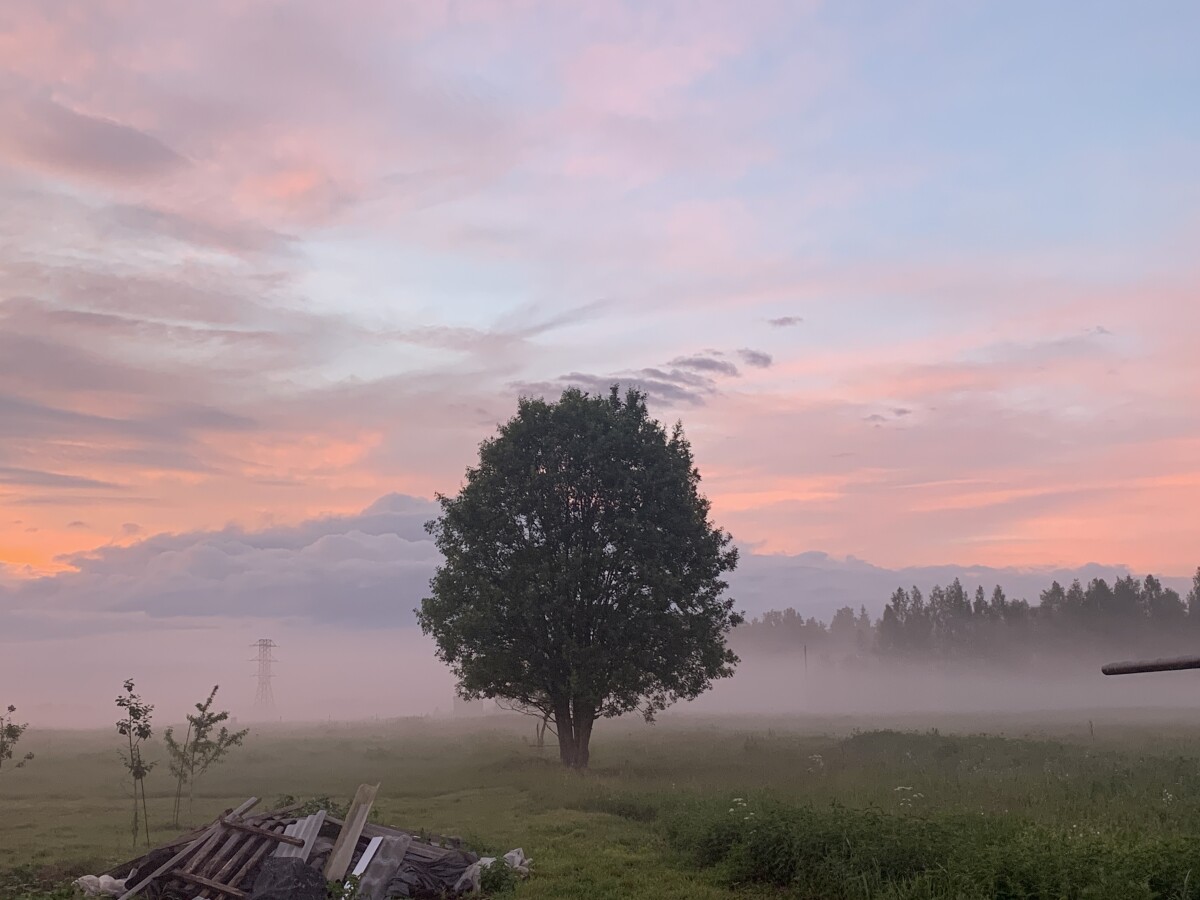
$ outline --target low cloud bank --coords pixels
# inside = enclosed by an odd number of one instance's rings
[[[65,558],[73,570],[32,581],[0,580],[0,605],[9,623],[0,640],[30,640],[178,627],[180,622],[255,620],[355,630],[408,627],[440,557],[423,524],[438,514],[435,502],[391,493],[354,515],[315,518],[297,525],[253,530],[231,527],[216,531],[156,535],[128,544],[107,546]],[[1116,578],[1128,573],[1124,567],[1089,565],[1079,569],[1027,570],[945,566],[890,570],[852,558],[840,559],[814,552],[795,555],[745,555],[729,583],[740,608],[752,617],[770,609],[794,607],[804,615],[828,620],[839,606],[865,607],[875,617],[896,587],[916,585],[924,589],[960,578],[966,586],[1002,584],[1010,597],[1034,598],[1053,580]],[[1167,585],[1186,590],[1186,578],[1166,578]]]

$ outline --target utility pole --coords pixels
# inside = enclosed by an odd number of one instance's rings
[[[258,649],[257,657],[251,661],[257,662],[257,689],[255,701],[255,710],[265,718],[274,718],[274,701],[272,683],[273,673],[271,664],[277,661],[273,656],[272,651],[277,645],[272,639],[261,639],[250,646]]]

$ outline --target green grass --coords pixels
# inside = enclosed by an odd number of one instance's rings
[[[200,824],[250,795],[349,798],[359,783],[380,781],[379,821],[461,837],[480,852],[501,853],[520,845],[534,860],[535,877],[514,887],[496,884],[496,891],[518,898],[706,898],[738,896],[821,898],[1200,898],[1200,728],[1100,717],[1093,740],[1085,716],[1076,720],[992,721],[993,734],[982,734],[982,720],[942,722],[958,733],[914,728],[915,722],[797,721],[792,722],[668,720],[656,726],[603,722],[595,739],[592,771],[585,775],[561,771],[551,752],[532,749],[523,722],[409,720],[390,723],[254,729],[243,748],[199,784],[195,808],[184,824]],[[0,781],[0,897],[50,897],[31,892],[132,856],[127,787],[122,780],[115,734],[30,732],[27,742],[38,758]],[[171,790],[164,764],[147,780],[153,841],[167,840]],[[882,723],[900,727],[856,731]]]

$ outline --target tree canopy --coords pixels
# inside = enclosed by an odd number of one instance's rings
[[[417,614],[423,630],[435,638],[439,655],[459,678],[459,693],[467,699],[498,698],[553,721],[564,765],[587,766],[593,722],[637,710],[648,718],[677,700],[696,698],[717,679],[731,675],[738,659],[726,645],[728,630],[742,621],[721,577],[735,568],[738,556],[729,534],[709,523],[710,502],[699,492],[700,476],[679,423],[669,432],[649,415],[644,394],[614,387],[606,397],[568,389],[557,402],[523,397],[513,418],[481,445],[478,465],[469,469],[458,496],[438,495],[442,515],[426,526],[445,557]]]
[[[875,622],[862,606],[857,616],[850,606],[837,610],[829,624],[802,615],[792,608],[764,613],[733,632],[732,645],[741,652],[799,652],[862,657],[870,653],[915,661],[953,660],[976,663],[1028,663],[1035,660],[1076,659],[1071,651],[1090,650],[1112,654],[1158,656],[1170,653],[1194,651],[1200,627],[1200,567],[1185,598],[1152,573],[1140,579],[1128,574],[1110,583],[1101,577],[1065,586],[1054,580],[1033,602],[1009,596],[999,584],[989,593],[979,584],[972,593],[958,578],[947,586],[935,585],[929,590],[897,588]]]

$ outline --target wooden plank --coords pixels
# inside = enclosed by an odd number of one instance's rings
[[[270,850],[277,846],[274,842],[263,839],[260,845],[233,876],[229,879],[229,883],[236,886],[240,885],[249,872],[253,869],[266,854]]]
[[[203,847],[208,839],[208,835],[221,833],[220,823],[214,823],[201,835],[149,874],[119,897],[118,900],[128,900],[149,886],[151,882],[173,870]],[[234,815],[241,815],[253,809],[258,802],[258,797],[252,797],[232,811]]]
[[[215,823],[223,830],[209,840],[188,863],[181,867],[181,871],[203,875],[206,870],[210,871],[217,866],[222,858],[231,851],[240,842],[232,835],[227,834],[230,819],[240,819],[241,813],[230,811]],[[219,841],[222,836],[227,839],[223,842]]]
[[[205,841],[199,849],[186,863],[179,867],[178,871],[194,871],[200,868],[209,858],[221,843],[221,839],[226,836],[226,830],[220,822],[215,825],[216,829]]]
[[[176,868],[206,843],[208,834],[220,834],[222,830],[218,822],[213,824],[206,832],[182,849],[152,873],[141,880],[121,896],[118,900],[128,900],[136,895],[156,879]],[[234,810],[233,814],[241,815],[258,803],[258,798],[252,797]]]
[[[173,849],[184,845],[194,840],[203,834],[211,827],[211,822],[210,824],[193,830],[176,838],[168,843],[159,846],[155,848],[156,850]]]
[[[143,878],[136,884],[119,897],[118,900],[127,900],[134,897],[142,890],[151,884],[154,880],[163,876],[184,862],[202,846],[206,843],[210,835],[220,833],[220,826],[215,824],[194,841],[179,851],[170,859],[165,862],[156,870]]]
[[[273,840],[299,847],[303,847],[304,843],[303,839],[290,836],[285,833],[277,833],[260,827],[239,822],[233,822],[222,818],[221,823],[232,829],[262,837],[267,837]]]
[[[379,784],[373,785],[362,784],[358,789],[346,818],[346,822],[340,831],[326,866],[324,875],[327,881],[341,881],[345,878],[353,853],[379,789]]]
[[[202,866],[196,867],[195,874],[211,878],[220,867],[223,861],[236,854],[238,846],[246,841],[245,835],[234,830],[227,834],[226,839],[219,850],[208,858]],[[198,896],[202,898],[208,896],[207,891],[201,891]]]
[[[218,851],[207,859],[203,865],[191,869],[198,874],[205,875],[215,871],[246,839],[245,834],[235,828],[236,824],[245,824],[231,822],[229,817],[223,817],[219,822],[230,830],[224,843]]]
[[[172,850],[189,844],[202,836],[206,835],[212,823],[202,827],[193,829],[179,836],[168,842],[154,848],[154,852],[165,850]],[[121,862],[102,873],[97,874],[114,876],[123,869],[127,871],[143,861],[151,854],[147,853],[136,860]]]
[[[294,837],[303,838],[303,846],[298,849],[288,845],[280,845],[275,851],[275,857],[296,857],[306,861],[311,853],[322,826],[326,819],[326,813],[323,809],[310,816],[298,821],[288,829]]]
[[[230,878],[230,874],[241,867],[245,859],[253,855],[259,847],[270,847],[275,845],[268,840],[251,836],[245,836],[237,851],[222,865],[220,869],[208,876],[221,883],[232,883],[236,888],[240,883],[240,878],[235,879]]]
[[[255,834],[248,835],[244,832],[233,830],[222,850],[213,856],[203,870],[195,873],[223,883],[228,874],[239,865],[243,858],[251,852],[260,838]],[[197,895],[198,899],[208,897],[209,893],[206,888]],[[269,837],[276,837],[275,833],[264,829],[258,829]],[[274,822],[266,822],[268,826],[278,824]],[[217,866],[224,859],[223,865]],[[229,852],[232,847],[233,853]]]
[[[179,872],[173,876],[183,880],[200,885],[205,888],[220,894],[224,894],[238,898],[243,898],[247,896],[246,893],[237,888],[217,882],[205,877],[191,873]]]

